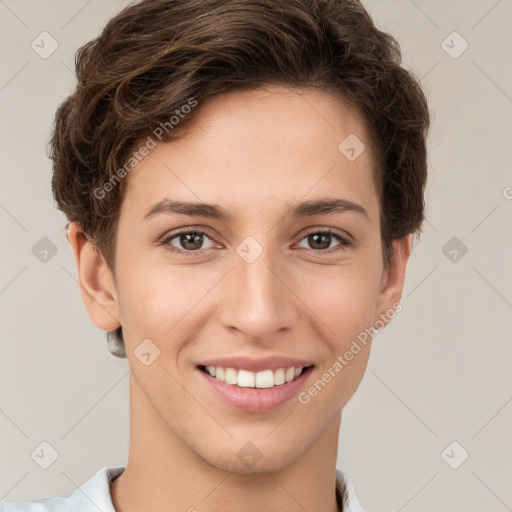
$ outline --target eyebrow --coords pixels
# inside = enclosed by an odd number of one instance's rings
[[[148,208],[144,216],[144,221],[162,213],[173,213],[190,216],[197,216],[225,221],[230,221],[233,217],[231,213],[225,209],[215,204],[186,202],[182,201],[175,201],[165,198]],[[299,217],[299,218],[318,215],[338,213],[353,212],[361,214],[369,221],[369,215],[364,207],[351,201],[344,199],[334,198],[336,199],[325,199],[305,201],[290,207],[287,216]]]

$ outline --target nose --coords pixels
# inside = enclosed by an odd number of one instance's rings
[[[274,341],[275,337],[292,329],[298,318],[297,305],[297,298],[293,291],[293,279],[284,267],[284,262],[270,249],[266,248],[252,263],[235,253],[233,259],[234,267],[224,281],[224,287],[222,297],[220,320],[223,326],[227,329],[235,332],[250,341],[256,342]]]

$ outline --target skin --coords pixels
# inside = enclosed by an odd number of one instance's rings
[[[308,359],[315,365],[303,390],[319,379],[365,328],[369,328],[400,300],[410,247],[409,236],[395,242],[391,265],[385,269],[381,254],[378,198],[368,137],[359,115],[337,98],[322,92],[269,86],[264,89],[222,94],[204,104],[180,141],[159,145],[130,172],[120,215],[116,246],[115,277],[93,245],[86,241],[75,222],[67,232],[75,255],[83,299],[94,324],[105,331],[122,325],[130,369],[130,457],[124,473],[111,484],[112,499],[117,512],[159,510],[211,512],[269,510],[336,512],[335,471],[342,409],[355,392],[363,376],[371,347],[371,341],[306,405],[294,398],[279,408],[263,413],[243,412],[220,402],[200,379],[196,365],[209,358],[243,354],[256,358],[268,355],[285,355]],[[230,221],[164,212],[144,221],[144,213],[163,198],[217,204],[233,213]],[[296,202],[323,198],[345,198],[364,207],[369,217],[353,211],[295,218],[285,215]],[[368,148],[352,163],[340,152],[337,145],[353,132]],[[250,265],[235,250],[247,236],[253,236],[264,252]],[[146,367],[133,352],[147,337],[160,349],[160,356]],[[180,243],[180,238],[169,239],[178,229],[191,226],[207,233],[202,244]],[[308,235],[330,228],[351,236],[354,244],[344,247],[335,236],[316,244]],[[248,441],[255,445],[262,457],[249,468],[236,456]],[[185,251],[192,246],[200,256],[172,252],[172,248]]]

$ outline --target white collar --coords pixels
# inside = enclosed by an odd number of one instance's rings
[[[347,474],[342,471],[338,468],[336,468],[336,489],[337,495],[341,496],[343,508],[343,512],[364,512],[363,508],[362,508],[356,495],[354,487]]]
[[[116,512],[113,506],[110,491],[110,482],[124,471],[125,466],[108,466],[99,470],[87,481],[69,495],[64,497],[49,497],[40,499],[37,503],[44,506],[46,511],[59,512],[66,510],[73,510],[83,512]],[[336,492],[338,503],[342,504],[343,512],[364,512],[359,503],[353,486],[348,476],[336,467]],[[0,510],[7,512],[27,512],[35,510],[32,506],[35,502],[26,502],[16,501],[14,502],[0,502]]]

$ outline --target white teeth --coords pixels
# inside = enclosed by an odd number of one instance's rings
[[[303,368],[297,367],[291,367],[286,369],[282,368],[275,370],[270,369],[257,372],[242,369],[238,370],[231,368],[215,367],[207,366],[206,370],[210,375],[218,380],[241,387],[262,388],[271,388],[275,386],[290,382],[302,374]]]
[[[293,367],[286,369],[285,379],[287,383],[293,380],[294,378],[294,372],[295,368]]]
[[[221,367],[212,367],[215,368],[215,374],[216,372],[215,378],[219,380],[224,382],[225,380],[225,369]],[[211,367],[207,367],[207,369],[209,368],[213,368]]]
[[[243,387],[255,387],[255,374],[252,372],[244,370],[239,370],[238,373],[238,377],[237,382],[238,386]]]
[[[237,370],[236,370],[232,368],[226,368],[225,373],[225,382],[229,384],[237,384]]]
[[[261,388],[269,388],[274,387],[274,376],[273,371],[269,369],[270,370],[261,371],[256,373],[256,387]]]
[[[285,383],[285,370],[281,368],[281,369],[276,370],[274,374],[274,384],[276,385],[280,385]]]

